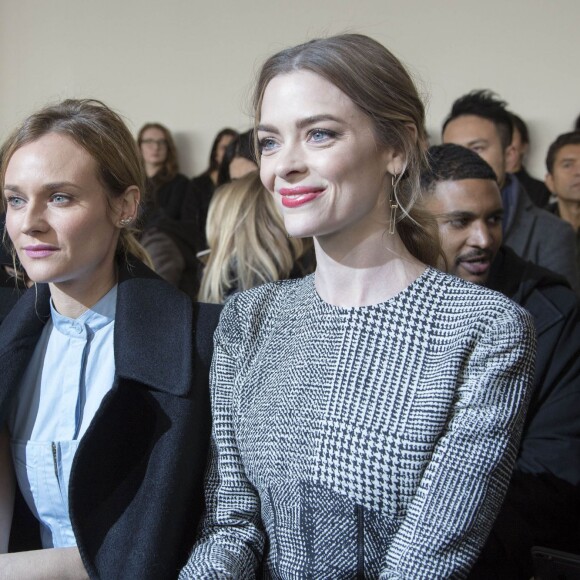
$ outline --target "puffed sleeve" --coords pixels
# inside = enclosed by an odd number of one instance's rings
[[[432,579],[465,578],[480,552],[501,505],[510,477],[516,456],[527,406],[532,390],[535,350],[535,333],[530,315],[514,305],[498,315],[478,340],[458,380],[455,403],[446,428],[439,440],[400,528],[383,560],[381,579]]]
[[[235,296],[225,305],[214,339],[214,354],[210,374],[213,422],[210,458],[205,484],[206,510],[192,554],[179,575],[180,579],[216,578],[241,580],[255,577],[255,571],[261,559],[264,546],[264,533],[260,524],[260,504],[257,492],[246,477],[236,440],[234,425],[234,381],[243,333],[238,320]]]

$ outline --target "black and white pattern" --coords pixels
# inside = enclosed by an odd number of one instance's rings
[[[212,376],[213,437],[211,462],[206,482],[207,512],[195,549],[180,578],[252,578],[262,565],[265,577],[294,579],[305,578],[463,578],[476,558],[498,510],[514,463],[533,371],[534,332],[529,316],[505,297],[429,268],[408,288],[382,305],[342,309],[323,302],[315,292],[314,277],[271,284],[235,296],[225,307],[216,335]]]

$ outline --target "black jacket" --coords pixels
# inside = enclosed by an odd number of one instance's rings
[[[529,579],[533,574],[530,548],[539,545],[567,551],[578,552],[578,528],[580,520],[580,308],[577,297],[564,278],[520,258],[504,245],[494,260],[487,286],[505,294],[532,314],[537,332],[537,347],[535,387],[528,411],[516,466],[504,503],[485,548],[470,578]]]
[[[210,414],[208,388],[208,371],[219,308],[212,305],[192,305],[190,300],[139,262],[120,268],[114,335],[116,378],[79,445],[72,467],[69,486],[69,506],[72,525],[83,562],[91,578],[119,578],[162,579],[175,577],[186,559],[193,542],[196,526],[202,507],[202,485],[210,432]],[[49,314],[49,287],[41,283],[37,297],[33,288],[25,294],[3,323],[0,332],[0,424],[4,423],[11,401]],[[15,515],[13,530],[17,537],[26,518]]]

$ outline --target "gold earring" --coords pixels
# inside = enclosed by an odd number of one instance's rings
[[[396,217],[398,206],[396,191],[396,174],[392,174],[392,187],[389,198],[390,208],[390,217],[389,234],[394,235],[396,228]]]

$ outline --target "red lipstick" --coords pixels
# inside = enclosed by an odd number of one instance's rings
[[[301,186],[295,186],[297,187],[286,188],[282,188],[278,191],[282,198],[282,206],[289,208],[295,208],[306,204],[317,198],[325,189],[321,187]]]

